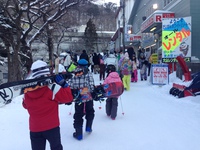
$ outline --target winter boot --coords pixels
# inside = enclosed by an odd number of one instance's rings
[[[89,127],[86,127],[86,132],[91,133],[92,131],[93,130]]]
[[[73,137],[78,140],[82,140],[83,138],[82,131],[82,127],[80,128],[76,128],[76,132],[73,133]]]
[[[89,133],[93,132],[92,131],[92,122],[94,121],[90,120],[88,121],[87,119],[86,126],[86,130],[85,131]]]

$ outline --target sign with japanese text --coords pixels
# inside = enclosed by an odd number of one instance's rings
[[[179,56],[183,56],[186,62],[190,62],[191,58],[191,17],[185,17],[183,18],[165,19],[162,20],[162,62],[166,63],[173,62],[177,62],[176,57]]]
[[[125,28],[125,34],[124,32],[125,41],[128,41],[126,42],[130,41],[130,35],[132,35],[132,25],[127,25],[126,23]]]
[[[152,63],[153,64],[158,64],[158,53],[154,53],[151,55]]]
[[[128,34],[127,37],[126,41],[141,41],[141,36],[139,36],[132,34]]]
[[[175,17],[175,13],[171,12],[161,12],[157,11],[159,12],[154,12],[151,16],[144,21],[141,26],[141,32],[142,32],[155,23],[162,23],[162,19],[165,18],[173,18]]]
[[[152,64],[151,74],[151,78],[152,84],[159,85],[164,85],[169,83],[169,75],[168,68],[168,64]]]

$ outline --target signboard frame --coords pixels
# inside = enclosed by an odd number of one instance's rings
[[[169,71],[168,64],[152,64],[151,73],[151,81],[153,85],[164,85],[169,84]]]

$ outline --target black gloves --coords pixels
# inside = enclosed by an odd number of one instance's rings
[[[93,100],[98,101],[97,99],[98,99],[95,91],[91,92],[91,93]]]
[[[92,94],[93,100],[98,101],[103,100],[105,92],[103,88],[104,87],[100,85],[100,86],[95,87],[94,91],[90,94]]]
[[[71,89],[72,94],[74,99],[74,102],[80,102],[81,98],[80,91],[79,89]]]

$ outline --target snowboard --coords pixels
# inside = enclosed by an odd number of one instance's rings
[[[91,94],[88,88],[86,87],[78,89],[71,89],[73,97],[74,97],[74,100],[73,101],[77,103],[83,103],[93,99]]]
[[[96,100],[100,100],[104,98],[108,98],[119,97],[124,91],[124,87],[122,82],[112,82],[114,83],[105,84],[101,84],[96,86],[94,92],[95,90],[96,96]]]
[[[30,79],[18,81],[5,83],[0,85],[0,106],[3,105],[10,103],[12,100],[14,98],[18,96],[23,94],[25,90],[25,89],[38,86],[43,86],[47,85],[52,84],[55,82],[55,76],[57,75],[50,75],[52,76],[38,78],[34,79]],[[72,76],[72,74],[67,72],[68,73],[62,73],[63,78],[66,79],[66,80],[71,78]]]

